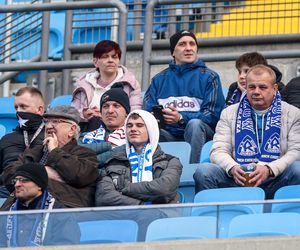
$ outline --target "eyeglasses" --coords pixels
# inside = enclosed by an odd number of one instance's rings
[[[55,126],[56,126],[61,123],[67,123],[73,125],[74,125],[74,123],[70,121],[59,119],[44,119],[45,126],[46,125],[50,123],[51,123]]]
[[[23,183],[27,183],[31,181],[30,179],[21,177],[17,177],[17,178],[12,179],[12,183],[14,186],[17,182],[18,181],[23,184]]]

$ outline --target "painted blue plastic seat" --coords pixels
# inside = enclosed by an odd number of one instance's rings
[[[5,127],[6,133],[8,133],[12,132],[13,128],[14,130],[18,124],[18,121],[16,115],[16,111],[14,107],[14,102],[15,98],[13,97],[4,97],[0,98],[0,124],[1,124]]]
[[[51,102],[50,101],[49,108],[51,108],[62,105],[70,105],[72,100],[72,95],[61,95],[63,96],[59,96],[55,97]]]
[[[279,189],[275,192],[274,199],[300,199],[300,185],[289,185],[291,186],[286,186]],[[293,212],[300,213],[300,202],[291,202],[289,203],[276,203],[272,204],[272,212]]]
[[[4,127],[1,123],[0,126],[0,139],[6,134],[6,130],[5,125]]]
[[[138,234],[138,225],[135,221],[131,220],[99,220],[95,221],[87,221],[78,223],[80,228],[81,233],[80,244],[92,244],[107,243],[130,242],[136,242]]]
[[[201,152],[200,161],[200,163],[209,163],[210,161],[210,153],[213,142],[212,140],[207,142],[203,145]]]
[[[227,237],[229,224],[232,218],[239,215],[247,214],[262,213],[263,211],[263,204],[242,204],[238,205],[231,205],[211,206],[193,207],[191,212],[192,216],[218,216],[219,220],[218,222],[219,230],[219,237],[223,238]],[[231,188],[227,188],[209,189],[198,192],[195,196],[194,201],[195,203],[206,202],[215,202],[238,201],[250,201],[259,200],[263,201],[265,198],[265,194],[264,190],[258,187],[233,187]]]
[[[195,191],[195,183],[193,177],[193,175],[196,169],[196,168],[200,165],[196,163],[194,164],[185,163],[187,164],[183,164],[182,174],[181,174],[179,187],[179,191],[183,193],[185,198],[185,203],[193,202],[194,201]]]
[[[150,223],[147,230],[146,237],[146,242],[156,241],[173,240],[196,239],[203,239],[216,238],[216,218],[209,216],[195,217],[189,216],[191,217],[184,217],[168,218],[158,219]]]
[[[261,236],[291,236],[300,235],[300,215],[296,213],[264,213],[260,214],[255,214],[241,215],[233,218],[229,226],[228,238],[256,237]]]
[[[160,142],[159,144],[161,148],[164,152],[177,157],[179,158],[182,164],[184,164],[189,163],[190,159],[191,148],[190,144],[184,141],[173,141],[169,142]]]

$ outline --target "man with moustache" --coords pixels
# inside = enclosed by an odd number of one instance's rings
[[[13,162],[17,160],[19,155],[23,153],[26,148],[34,148],[35,146],[42,145],[44,137],[44,125],[42,116],[45,110],[45,106],[43,97],[41,93],[37,88],[31,87],[23,87],[17,91],[14,103],[15,108],[18,119],[19,124],[16,128],[15,131],[4,136],[0,141],[0,175],[6,167]],[[8,197],[9,193],[5,187],[6,186],[0,186],[0,197],[4,198]]]
[[[25,163],[35,162],[44,165],[48,174],[49,180],[49,190],[55,198],[57,198],[61,203],[67,207],[89,207],[94,205],[95,183],[98,176],[97,168],[98,164],[95,153],[91,150],[78,145],[77,140],[80,130],[78,124],[80,120],[80,114],[74,107],[68,106],[58,106],[50,110],[44,114],[45,130],[45,138],[42,145],[32,149],[27,148],[18,160],[4,169],[3,179],[7,187],[12,190],[11,183],[12,177],[17,167]]]
[[[165,129],[161,129],[160,134],[161,134],[160,141],[187,141],[191,146],[191,153],[190,162],[195,163],[199,162],[202,147],[206,141],[211,140],[222,109],[224,105],[224,98],[220,81],[218,74],[207,67],[201,59],[197,59],[197,53],[198,47],[197,40],[194,34],[185,30],[176,33],[170,37],[170,50],[174,60],[170,63],[168,68],[159,73],[153,78],[150,86],[145,94],[143,108],[152,113],[154,105],[162,105],[162,110],[165,123]]]
[[[197,169],[194,175],[196,193],[205,189],[232,187],[249,185],[261,187],[265,191],[267,199],[272,199],[276,191],[283,186],[300,184],[300,142],[299,138],[300,128],[300,110],[282,100],[276,82],[276,75],[272,69],[264,65],[257,65],[249,69],[246,78],[246,95],[241,99],[240,103],[234,104],[228,107],[222,112],[220,121],[218,122],[210,155],[212,164],[201,164]],[[252,165],[253,170],[249,175],[250,181],[245,180],[245,170],[250,164]]]
[[[98,128],[90,132],[85,133],[82,139],[80,137],[79,141],[80,145],[88,147],[92,149],[97,152],[97,158],[101,166],[111,157],[113,149],[126,143],[125,136],[125,130],[124,126],[125,120],[127,116],[130,111],[130,105],[129,98],[125,91],[120,87],[113,87],[102,95],[100,102],[100,112],[102,119],[96,118],[92,118],[89,125],[91,129],[91,127]]]

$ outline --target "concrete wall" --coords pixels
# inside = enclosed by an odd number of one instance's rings
[[[196,240],[170,241],[157,242],[145,243],[135,243],[113,244],[85,245],[63,246],[34,247],[34,250],[40,250],[44,249],[55,250],[113,250],[180,250],[247,250],[265,250],[269,249],[276,250],[298,250],[300,245],[300,237],[259,237],[255,238],[231,239]],[[17,249],[26,250],[31,249],[27,247],[21,247]]]

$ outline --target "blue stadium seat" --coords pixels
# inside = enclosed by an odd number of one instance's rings
[[[200,164],[192,164],[186,163],[188,164],[183,164],[182,174],[180,178],[179,191],[182,192],[185,198],[185,203],[193,202],[194,201],[195,191],[195,183],[193,177],[193,175],[196,169],[199,165]]]
[[[100,220],[96,221],[87,221],[78,223],[80,228],[81,233],[80,244],[92,244],[107,243],[130,242],[136,242],[138,234],[138,226],[136,222],[132,220]]]
[[[16,114],[16,111],[14,107],[14,103],[15,97],[1,97],[0,100],[0,108],[1,106],[0,113],[3,114]]]
[[[286,186],[281,188],[276,191],[274,196],[274,200],[279,199],[300,199],[300,185],[292,185],[290,186]],[[300,202],[291,202],[289,203],[276,203],[272,204],[272,212],[295,212],[300,213]]]
[[[196,239],[203,239],[216,238],[216,218],[209,216],[195,217],[189,216],[191,217],[182,217],[170,218],[158,219],[150,223],[147,230],[146,237],[146,242],[156,241],[173,240]]]
[[[291,236],[300,235],[300,215],[296,213],[264,213],[262,214],[255,214],[241,215],[236,217],[231,220],[229,227],[228,238],[235,238],[265,236]]]
[[[159,144],[161,148],[164,152],[177,157],[179,158],[182,164],[184,164],[189,163],[190,159],[191,148],[190,144],[184,141],[173,141],[169,142],[160,142]]]
[[[53,108],[57,106],[64,105],[70,105],[72,100],[72,95],[61,95],[63,96],[58,96],[53,99],[50,103],[48,108]]]
[[[0,124],[0,140],[6,133],[6,129],[4,125]]]
[[[210,141],[206,142],[203,146],[201,151],[200,162],[201,163],[209,163],[210,161],[210,153],[213,142],[211,139]]]
[[[263,204],[242,204],[240,205],[222,205],[218,207],[216,206],[203,206],[193,207],[191,212],[192,216],[218,216],[219,220],[218,222],[219,228],[219,237],[223,238],[227,237],[229,223],[233,217],[244,214],[263,213]],[[265,195],[264,190],[258,187],[233,187],[231,188],[227,188],[209,189],[198,192],[195,196],[194,201],[195,203],[206,202],[215,202],[238,201],[250,201],[259,200],[263,201],[265,199]]]

